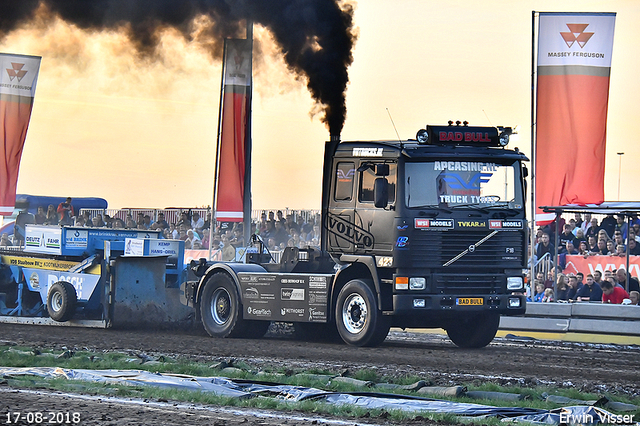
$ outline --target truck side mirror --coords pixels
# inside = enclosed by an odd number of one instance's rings
[[[388,204],[388,198],[389,184],[387,178],[381,177],[383,178],[376,178],[374,182],[374,204],[376,208],[385,208]]]

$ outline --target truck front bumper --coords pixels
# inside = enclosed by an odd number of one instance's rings
[[[393,294],[393,315],[400,315],[419,316],[427,313],[462,312],[476,313],[487,312],[495,312],[501,315],[511,316],[524,315],[526,308],[526,296],[517,294],[459,296],[452,295],[412,294]]]

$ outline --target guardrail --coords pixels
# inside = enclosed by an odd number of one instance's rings
[[[565,340],[574,341],[588,341],[604,343],[615,343],[640,344],[640,306],[624,305],[616,305],[597,303],[580,302],[576,303],[529,303],[524,317],[501,317],[500,330],[517,333],[519,332],[548,333],[565,334]]]

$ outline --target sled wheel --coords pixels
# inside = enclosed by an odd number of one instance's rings
[[[53,284],[49,289],[47,300],[47,309],[50,317],[54,320],[60,322],[64,322],[70,320],[75,313],[77,302],[77,295],[74,287],[69,282],[60,281]]]

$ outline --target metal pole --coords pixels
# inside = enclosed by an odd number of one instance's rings
[[[245,248],[249,246],[251,235],[251,214],[252,208],[251,185],[251,165],[252,143],[251,127],[252,123],[252,71],[253,27],[253,22],[247,19],[246,37],[250,46],[251,56],[251,60],[249,64],[249,84],[247,96],[247,114],[245,134],[245,162],[244,179],[243,218],[243,235],[245,243]]]
[[[533,287],[533,283],[535,276],[535,263],[534,265],[535,253],[536,223],[535,219],[536,213],[535,182],[535,101],[535,22],[536,12],[532,10],[532,38],[531,61],[531,174],[531,233],[530,237],[531,253],[529,262],[530,270],[530,292],[531,298],[533,301],[535,288]]]
[[[618,201],[620,201],[620,191],[621,173],[621,163],[622,155],[624,155],[624,152],[618,152],[617,154],[619,157],[619,167],[618,186]]]

